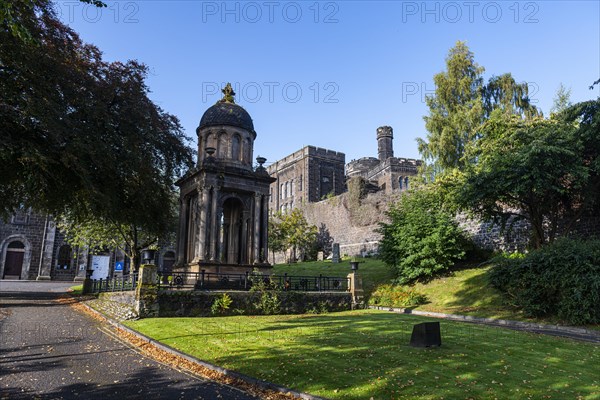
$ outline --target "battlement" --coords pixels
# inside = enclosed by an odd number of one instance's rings
[[[272,174],[285,168],[288,166],[293,164],[305,157],[316,157],[323,158],[337,162],[345,163],[345,155],[344,153],[309,145],[273,163],[267,167],[267,171]]]

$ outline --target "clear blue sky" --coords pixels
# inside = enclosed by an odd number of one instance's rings
[[[308,144],[344,152],[347,161],[377,154],[375,131],[378,126],[389,125],[394,128],[395,156],[419,158],[415,138],[426,136],[423,119],[428,111],[422,96],[434,90],[433,76],[445,68],[444,58],[457,40],[465,40],[475,55],[475,61],[486,68],[485,77],[511,72],[516,80],[530,82],[531,98],[547,115],[560,82],[572,89],[572,102],[596,99],[600,89],[588,90],[589,85],[600,77],[600,1],[462,1],[453,2],[393,1],[243,1],[107,1],[109,7],[101,10],[72,1],[55,2],[60,15],[87,42],[98,45],[107,60],[137,59],[149,65],[152,72],[148,82],[153,100],[180,119],[187,134],[195,140],[195,130],[204,111],[222,97],[217,88],[230,81],[237,93],[236,100],[252,115],[257,133],[254,152],[273,162]]]

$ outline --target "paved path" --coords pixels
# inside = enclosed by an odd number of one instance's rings
[[[74,283],[46,282],[0,281],[0,399],[80,399],[229,399],[244,400],[257,398],[237,389],[193,376],[161,364],[140,354],[112,336],[106,327],[92,318],[54,300]]]

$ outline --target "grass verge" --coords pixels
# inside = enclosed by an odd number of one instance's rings
[[[73,296],[78,296],[83,295],[83,286],[82,284],[80,285],[76,285],[69,288],[69,294]]]
[[[368,310],[362,310],[322,315],[202,318],[169,318],[128,321],[127,325],[170,346],[209,362],[259,378],[331,399],[405,399],[475,398],[482,399],[505,398],[567,398],[600,399],[600,346],[547,336],[447,321],[442,322],[442,347],[427,349],[412,348],[408,344],[413,324],[431,319]]]

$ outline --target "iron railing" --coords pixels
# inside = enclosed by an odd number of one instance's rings
[[[133,290],[137,287],[138,281],[138,274],[136,273],[120,276],[116,276],[112,278],[92,280],[90,288],[91,293],[110,292],[126,291]]]
[[[186,290],[249,290],[255,285],[261,283],[268,288],[275,288],[286,291],[305,291],[309,292],[328,291],[348,291],[350,285],[349,278],[332,276],[298,276],[285,274],[281,275],[263,275],[252,273],[239,274],[203,272],[182,272],[162,273],[158,274],[159,289]]]

